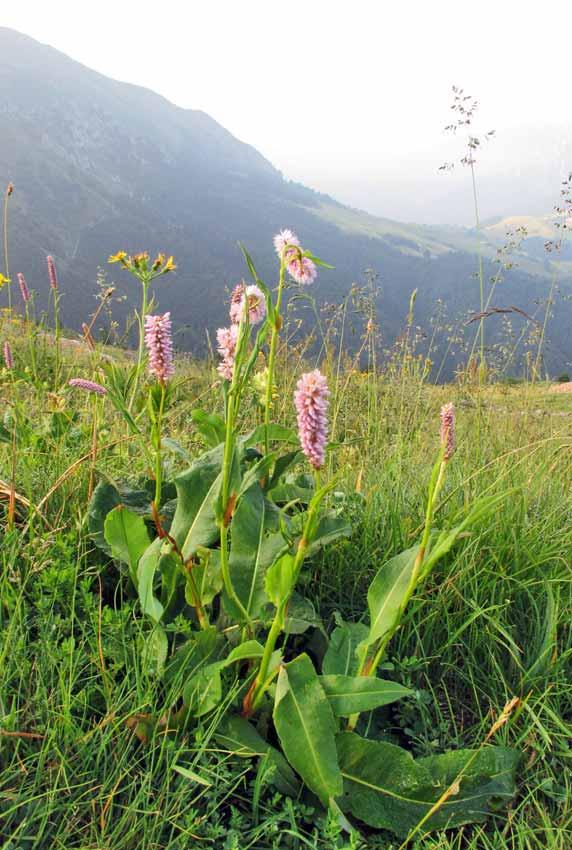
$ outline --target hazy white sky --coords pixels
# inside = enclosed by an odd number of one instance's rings
[[[382,0],[212,0],[11,0],[3,0],[0,22],[46,42],[85,64],[112,77],[150,87],[182,106],[205,110],[238,137],[253,144],[288,176],[328,190],[331,175],[349,177],[366,173],[400,173],[413,167],[433,170],[440,160],[452,83],[479,97],[483,130],[527,123],[550,122],[572,118],[572,101],[562,94],[570,90],[570,59],[572,48],[572,1],[554,0],[548,5],[517,0],[482,0],[472,4],[458,0],[413,0],[397,2]]]

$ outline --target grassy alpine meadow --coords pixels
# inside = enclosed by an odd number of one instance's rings
[[[290,343],[286,290],[311,284],[324,263],[304,248],[290,230],[276,235],[276,280],[266,285],[244,249],[246,276],[230,295],[228,327],[218,329],[216,358],[202,362],[174,354],[170,315],[153,303],[150,287],[176,268],[172,257],[120,253],[110,258],[140,291],[135,353],[97,343],[93,321],[75,344],[58,322],[60,284],[53,259],[48,260],[54,331],[33,319],[33,294],[18,276],[22,310],[7,310],[1,324],[0,516],[1,540],[0,835],[5,849],[181,850],[186,847],[423,850],[567,850],[572,844],[572,582],[572,396],[539,381],[495,384],[486,373],[483,347],[477,372],[444,387],[430,384],[427,364],[410,343],[413,303],[404,335],[382,366],[375,355],[375,319],[367,316],[361,350],[354,358],[335,347],[326,328],[321,346]]]

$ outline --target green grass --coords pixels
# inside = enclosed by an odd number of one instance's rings
[[[426,850],[568,850],[572,844],[572,396],[550,394],[545,386],[473,388],[427,386],[405,369],[372,378],[331,360],[325,362],[333,388],[334,440],[339,444],[330,464],[342,473],[339,489],[354,530],[351,538],[328,550],[307,569],[305,591],[327,624],[334,616],[363,617],[368,583],[383,561],[413,542],[422,522],[425,493],[436,448],[439,404],[453,399],[458,409],[458,445],[438,516],[450,516],[476,495],[516,488],[494,519],[464,540],[438,569],[415,599],[388,655],[395,678],[416,690],[416,697],[392,713],[392,734],[416,754],[426,755],[454,747],[480,745],[508,699],[519,695],[523,704],[494,739],[523,751],[514,806],[485,825],[419,837],[410,846]],[[91,376],[101,354],[63,357],[61,388],[53,388],[49,350],[42,359],[42,381],[36,387],[20,364],[27,362],[24,341],[13,335],[17,369],[0,377],[0,406],[8,434],[15,414],[19,421],[14,480],[20,501],[14,529],[7,529],[7,493],[0,495],[1,544],[0,567],[0,836],[6,849],[181,850],[188,847],[255,848],[398,848],[395,838],[363,829],[361,838],[341,834],[307,799],[291,800],[276,795],[248,761],[233,758],[214,741],[217,717],[208,716],[184,735],[157,734],[144,744],[133,731],[133,718],[168,706],[168,697],[141,666],[136,648],[142,629],[136,605],[115,565],[94,548],[85,528],[91,461],[93,399],[64,387],[70,375]],[[201,444],[189,417],[193,408],[221,409],[212,366],[181,361],[166,430],[193,454]],[[142,460],[115,413],[105,404],[94,474],[120,477],[144,473]],[[298,368],[295,351],[281,365],[276,415],[280,421],[292,421],[291,395]],[[0,441],[0,479],[10,485],[13,459],[11,443]],[[246,430],[261,416],[253,398],[240,426]],[[197,773],[207,784],[197,783],[173,770],[177,763]],[[175,454],[168,459],[175,470],[184,464]]]

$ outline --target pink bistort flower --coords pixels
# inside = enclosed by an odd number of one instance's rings
[[[275,235],[273,240],[275,249],[278,256],[282,257],[282,252],[287,245],[299,247],[300,243],[296,235],[290,229],[284,229]]]
[[[162,315],[146,315],[145,320],[145,343],[148,351],[149,359],[148,366],[150,374],[154,376],[163,384],[174,375],[174,369],[171,322],[169,312]]]
[[[14,362],[11,347],[9,342],[5,340],[3,348],[3,355],[6,369],[11,370],[14,368]]]
[[[21,294],[23,301],[27,304],[30,300],[30,295],[28,287],[24,276],[22,273],[18,273],[17,277],[20,289]]]
[[[310,258],[302,256],[297,252],[287,263],[286,267],[291,277],[297,282],[304,285],[310,284],[316,279],[317,271],[315,264]]]
[[[47,258],[48,275],[50,286],[54,291],[58,291],[58,281],[56,268],[55,263],[53,258],[50,254]]]
[[[236,347],[238,339],[238,324],[233,324],[228,328],[219,328],[217,331],[217,349],[222,359],[220,364],[218,365],[217,370],[221,376],[226,380],[232,380],[234,371],[234,364],[236,352]]]
[[[452,456],[455,449],[455,409],[453,403],[450,402],[442,406],[440,413],[441,424],[440,433],[441,445],[445,448],[443,459],[447,462]]]
[[[249,315],[249,320],[251,325],[256,325],[264,319],[266,312],[266,307],[264,295],[260,288],[255,285],[246,285],[243,283],[238,283],[231,296],[230,319],[233,324],[239,324],[242,318],[246,299],[248,303]]]
[[[299,437],[303,452],[316,470],[322,467],[325,459],[325,450],[327,435],[327,414],[330,392],[328,388],[326,379],[317,369],[311,372],[303,374],[298,382],[294,397],[297,414]]]
[[[78,378],[73,378],[68,381],[69,386],[81,389],[87,392],[91,392],[97,395],[103,396],[107,394],[106,388],[95,382],[86,379]]]

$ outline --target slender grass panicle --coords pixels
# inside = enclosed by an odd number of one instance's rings
[[[248,304],[249,321],[251,325],[259,324],[264,318],[266,314],[266,306],[263,292],[255,285],[247,285],[240,283],[234,288],[231,298],[231,304],[229,313],[232,324],[239,324],[245,308],[245,300]]]
[[[298,382],[294,397],[297,414],[298,429],[301,446],[304,453],[314,468],[318,469],[323,466],[325,458],[325,450],[327,435],[327,414],[330,392],[328,388],[326,378],[316,369],[311,372],[303,374]]]
[[[145,343],[149,356],[149,362],[148,366],[150,374],[154,375],[163,384],[174,375],[174,364],[172,338],[172,327],[170,317],[170,311],[162,315],[146,315],[145,320]]]
[[[5,365],[8,370],[13,370],[14,366],[14,361],[12,352],[10,344],[8,341],[5,341],[3,347],[3,353],[4,361]]]
[[[441,423],[440,434],[441,444],[445,450],[443,458],[446,461],[450,460],[455,450],[455,409],[453,403],[449,402],[441,407],[440,415]]]
[[[29,303],[30,299],[30,293],[24,276],[22,273],[18,273],[17,277],[22,299],[25,304]]]
[[[48,275],[50,286],[54,291],[58,291],[58,280],[56,268],[54,260],[52,256],[48,254],[47,258]]]
[[[233,324],[228,328],[219,328],[216,333],[218,346],[217,349],[222,359],[217,368],[218,373],[226,380],[232,380],[233,375],[237,341],[238,341],[238,324]]]
[[[107,395],[107,392],[106,388],[97,383],[87,379],[79,378],[73,378],[69,380],[68,385],[72,387],[81,389],[84,391],[96,394],[96,395],[103,396]]]

